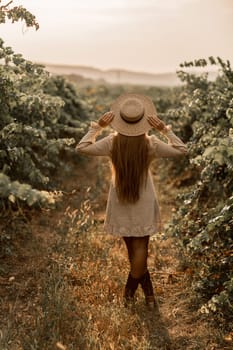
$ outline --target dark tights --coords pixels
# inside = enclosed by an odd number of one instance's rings
[[[140,278],[141,277],[146,273],[147,269],[148,246],[149,240],[149,236],[144,236],[142,237],[123,237],[124,241],[125,241],[128,252],[129,261],[130,263],[131,273],[132,277],[136,278]]]

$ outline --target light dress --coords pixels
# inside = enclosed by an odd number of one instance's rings
[[[108,233],[118,236],[134,236],[138,237],[152,235],[161,230],[161,219],[158,201],[153,182],[152,176],[149,169],[146,185],[141,188],[139,200],[135,203],[125,204],[120,202],[117,196],[113,177],[111,181],[107,202],[106,215],[104,225],[104,230]],[[115,134],[111,134],[97,141],[96,140],[97,135],[103,130],[98,123],[92,122],[89,130],[76,147],[77,151],[87,155],[96,156],[107,156],[111,158],[111,153],[113,138]],[[151,161],[156,158],[178,157],[187,153],[187,146],[170,130],[163,132],[163,134],[168,140],[168,144],[162,141],[154,135],[148,136],[149,142],[149,156]]]

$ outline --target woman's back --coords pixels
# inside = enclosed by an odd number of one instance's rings
[[[116,134],[113,139],[111,154],[111,158],[113,165],[113,169],[115,181],[116,190],[118,195],[119,200],[125,203],[132,203],[136,202],[139,198],[140,192],[140,188],[146,183],[149,164],[149,141],[145,134],[140,135],[131,137],[120,134]]]

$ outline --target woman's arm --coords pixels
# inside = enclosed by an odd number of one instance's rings
[[[175,135],[171,129],[171,126],[166,126],[157,116],[153,116],[148,118],[149,123],[160,132],[168,139],[168,143],[166,143],[162,141],[154,135],[150,136],[151,142],[152,151],[153,151],[155,157],[164,157],[162,158],[171,157],[175,157],[179,156],[186,155],[188,151],[187,146]]]
[[[110,154],[111,147],[112,135],[110,135],[96,142],[96,137],[101,133],[102,129],[108,125],[113,118],[113,114],[111,112],[107,112],[101,117],[97,123],[92,121],[89,129],[87,133],[80,141],[76,147],[77,151],[88,155],[105,156],[109,156]]]

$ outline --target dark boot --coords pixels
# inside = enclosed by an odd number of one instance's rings
[[[154,296],[153,286],[151,281],[149,271],[147,270],[145,274],[141,277],[139,283],[140,283],[144,293],[147,306],[151,309],[158,308],[158,306]]]
[[[132,273],[129,273],[127,281],[125,286],[124,295],[125,306],[130,305],[128,304],[133,303],[134,297],[134,295],[138,286],[140,279],[138,278],[133,278],[131,274]]]

